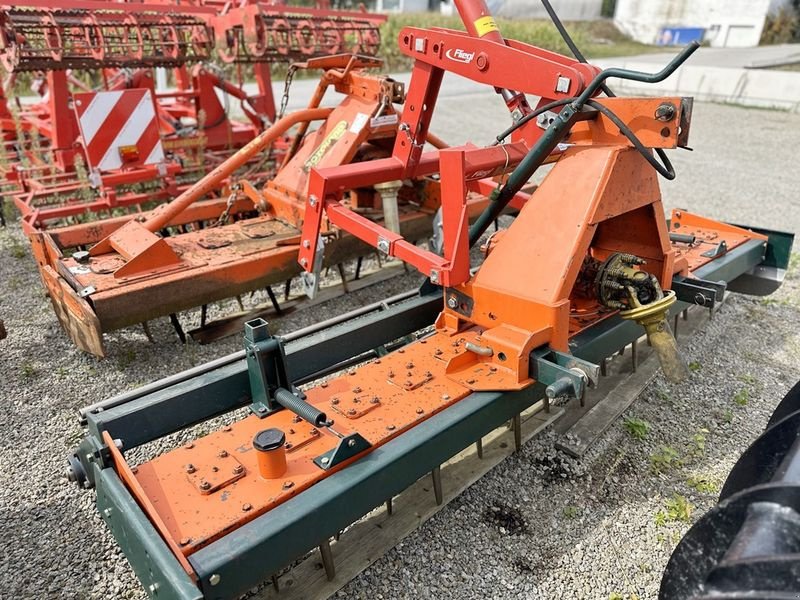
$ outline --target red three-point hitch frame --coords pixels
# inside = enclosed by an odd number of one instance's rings
[[[524,94],[540,97],[539,106],[580,95],[599,69],[561,55],[518,42],[503,39],[483,0],[462,0],[455,2],[469,33],[438,29],[430,30],[407,27],[400,32],[398,40],[401,51],[416,60],[392,156],[385,159],[325,169],[315,169],[311,176],[299,261],[306,272],[313,272],[325,212],[329,223],[349,232],[388,255],[396,257],[414,266],[436,283],[450,287],[465,282],[469,276],[469,247],[466,234],[468,223],[465,207],[467,191],[490,193],[496,185],[492,179],[515,168],[544,131],[532,119],[514,131],[511,142],[480,149],[470,144],[455,148],[422,152],[444,73],[448,71],[495,88],[505,101],[514,120],[518,121],[532,112]],[[341,202],[343,192],[354,188],[437,173],[441,175],[444,249],[443,257],[405,241],[401,236],[349,210]],[[519,194],[510,205],[519,207],[526,198]]]

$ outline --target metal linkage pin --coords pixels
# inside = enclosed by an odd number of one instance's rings
[[[443,495],[441,477],[441,473],[440,466],[436,466],[431,472],[435,497],[437,505],[442,505],[443,501]]]
[[[335,578],[335,566],[330,545],[330,539],[326,538],[319,546],[321,557],[328,581],[333,581]]]

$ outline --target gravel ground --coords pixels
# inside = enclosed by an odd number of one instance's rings
[[[658,379],[636,403],[629,414],[652,424],[643,441],[632,438],[619,422],[582,461],[570,460],[553,450],[553,433],[530,442],[521,453],[503,463],[341,591],[340,598],[608,598],[611,593],[654,599],[664,564],[683,531],[713,503],[718,486],[742,450],[758,435],[775,405],[800,375],[798,276],[795,272],[775,296],[760,300],[733,295],[685,352],[695,367],[690,383],[678,389]],[[79,407],[238,349],[236,336],[209,346],[179,345],[166,318],[151,325],[157,343],[149,344],[140,328],[131,328],[107,335],[109,358],[101,362],[74,349],[60,331],[18,226],[0,232],[0,318],[4,319],[10,336],[0,343],[0,371],[5,409],[0,428],[0,528],[4,541],[0,566],[0,598],[145,598],[139,585],[93,507],[94,494],[80,491],[63,478],[64,458],[82,435],[75,414]],[[797,175],[791,152],[800,128],[800,116],[702,103],[695,108],[693,135],[696,152],[673,152],[679,179],[663,186],[666,205],[688,208],[712,217],[794,231],[798,229]],[[484,144],[507,122],[495,97],[482,95],[441,101],[433,130],[455,144],[469,139]],[[280,320],[277,327],[285,332],[409,288],[419,277],[411,274]],[[666,503],[677,494],[693,508],[687,521],[668,519]],[[182,316],[186,328],[196,324],[200,316],[196,313]],[[661,472],[653,471],[650,462],[661,455]],[[259,295],[251,303],[267,301]]]

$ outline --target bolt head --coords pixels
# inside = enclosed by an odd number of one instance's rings
[[[244,503],[246,504],[243,504],[242,509],[243,512],[247,512],[251,510],[252,509],[252,505],[248,503]]]
[[[228,452],[226,450],[222,450],[218,453],[218,457],[220,458],[224,458],[228,456]]]
[[[221,580],[221,578],[219,574],[212,574],[209,579],[209,581],[210,585],[214,586],[218,585]]]
[[[313,194],[309,196],[309,205],[313,207],[317,205],[318,199],[315,195],[314,196]]]
[[[357,442],[353,439],[352,439],[348,441],[348,447],[352,448],[355,447],[356,443]]]
[[[328,464],[329,462],[329,458],[327,457],[322,457],[321,462],[323,464]]]
[[[458,304],[456,298],[451,296],[447,301],[447,304],[449,308],[453,309],[457,308]]]
[[[186,472],[191,474],[192,473],[196,472],[196,468],[192,464],[188,464],[186,467]]]
[[[285,481],[282,486],[284,490],[287,490],[292,488],[294,484],[292,481]]]

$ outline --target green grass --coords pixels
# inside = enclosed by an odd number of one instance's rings
[[[689,371],[694,372],[698,372],[702,367],[701,363],[697,361],[693,361],[688,364]]]
[[[671,498],[666,501],[664,509],[658,511],[654,518],[655,525],[660,527],[672,522],[690,522],[693,507],[684,496],[675,493]]]
[[[589,59],[640,54],[648,52],[658,51],[658,48],[635,42],[623,34],[609,21],[574,22],[566,24],[567,29],[578,47]],[[378,55],[386,60],[386,69],[390,72],[410,70],[413,65],[412,59],[401,53],[398,46],[398,38],[400,30],[405,27],[417,27],[421,28],[440,27],[463,31],[464,27],[459,17],[428,13],[391,15],[381,27],[381,49]],[[514,20],[498,18],[497,22],[503,37],[526,43],[571,56],[568,48],[551,22],[547,20],[515,19]]]
[[[703,494],[716,494],[719,490],[719,484],[715,479],[709,476],[701,475],[693,475],[688,478],[686,483],[690,487]]]
[[[569,505],[563,508],[563,516],[567,519],[571,520],[577,518],[580,513],[580,509],[575,506]]]
[[[635,439],[640,441],[645,439],[651,428],[651,425],[647,421],[633,417],[629,417],[624,420],[623,425],[627,432]]]
[[[650,462],[651,470],[655,473],[663,473],[678,467],[682,465],[682,461],[678,452],[674,449],[668,446],[661,446],[657,451],[650,456]]]
[[[745,406],[749,403],[750,396],[749,389],[743,388],[734,395],[733,399],[734,403],[741,407]]]

